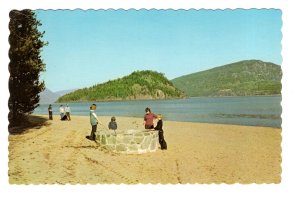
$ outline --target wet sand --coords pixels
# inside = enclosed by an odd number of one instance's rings
[[[281,129],[277,128],[243,126],[196,123],[164,121],[164,132],[169,149],[165,151],[159,150],[153,153],[127,155],[114,153],[104,149],[93,141],[86,140],[85,136],[90,134],[91,127],[89,123],[89,117],[81,116],[72,116],[72,121],[60,121],[58,116],[54,116],[54,121],[48,121],[41,127],[28,129],[20,134],[9,135],[9,184],[88,184],[118,184],[123,183],[127,184],[150,183],[174,184],[197,183],[280,183],[281,179]],[[143,119],[124,117],[117,117],[118,129],[143,129]],[[104,124],[97,129],[105,129],[111,117],[99,116],[100,121]]]

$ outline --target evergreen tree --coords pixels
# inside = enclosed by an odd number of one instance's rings
[[[40,54],[44,45],[48,44],[41,40],[43,36],[44,32],[40,32],[37,27],[42,24],[36,18],[36,14],[32,11],[27,9],[25,10],[12,10],[9,15],[10,17],[9,28],[10,32],[9,39],[10,46],[9,53],[10,62],[9,67],[10,76],[9,81],[9,85],[10,97],[8,102],[9,110],[9,117],[10,126],[18,125],[18,123],[26,114],[30,114],[39,104],[39,93],[45,89],[44,82],[39,80],[40,72],[45,71],[45,65],[42,60]]]

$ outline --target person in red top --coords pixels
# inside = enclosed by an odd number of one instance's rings
[[[148,106],[145,110],[146,114],[144,116],[144,121],[145,129],[153,129],[154,127],[153,121],[155,117],[156,119],[157,117],[154,113],[153,114]]]

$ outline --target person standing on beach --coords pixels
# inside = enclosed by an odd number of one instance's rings
[[[157,116],[151,112],[151,110],[148,106],[145,110],[146,114],[144,116],[144,121],[145,129],[153,129],[154,127],[153,121],[155,117],[156,119],[157,117]]]
[[[92,127],[91,133],[90,136],[86,136],[87,139],[95,141],[96,137],[95,131],[96,133],[97,129],[97,125],[99,122],[99,121],[95,112],[96,108],[96,104],[92,104],[90,108],[90,123]]]
[[[159,114],[157,116],[158,121],[156,127],[155,126],[154,130],[158,130],[159,139],[160,147],[161,145],[161,150],[167,150],[167,144],[164,138],[164,132],[162,128],[163,127],[162,116],[163,115]]]
[[[52,113],[52,105],[50,104],[48,108],[49,118],[49,120],[53,120]]]
[[[65,108],[66,116],[67,116],[67,120],[70,121],[71,120],[70,115],[71,110],[69,106],[68,107],[68,103]]]
[[[64,105],[60,105],[60,106],[59,110],[61,119],[63,119],[63,118],[65,114],[65,110],[63,106]]]

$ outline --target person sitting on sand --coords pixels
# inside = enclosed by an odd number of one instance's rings
[[[108,128],[111,130],[116,130],[117,129],[117,125],[116,118],[113,116],[111,119],[111,120],[108,125]]]
[[[159,114],[157,116],[158,121],[156,127],[155,126],[154,130],[158,130],[159,139],[160,147],[161,145],[161,150],[167,150],[167,144],[164,138],[164,132],[162,128],[163,127],[162,116],[163,115]]]
[[[90,108],[90,123],[92,127],[91,133],[90,136],[86,136],[87,139],[95,141],[96,137],[96,134],[95,133],[97,129],[97,125],[99,122],[99,121],[95,112],[96,108],[96,104],[92,104]]]
[[[150,108],[148,106],[145,110],[146,114],[144,116],[144,121],[145,129],[153,129],[154,127],[153,121],[155,117],[156,118],[158,117],[153,113],[152,113]]]

